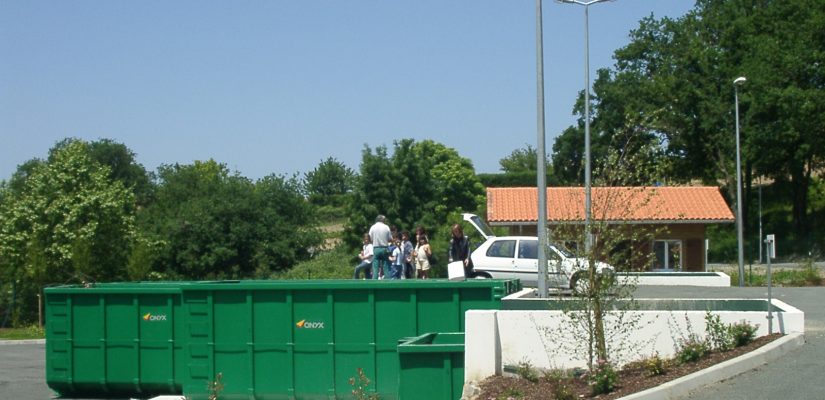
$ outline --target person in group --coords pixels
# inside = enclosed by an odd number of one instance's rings
[[[450,242],[449,252],[448,256],[449,262],[462,261],[464,266],[465,277],[469,278],[473,276],[473,266],[470,254],[470,247],[469,238],[464,235],[463,230],[460,224],[454,224],[451,230],[452,234]]]
[[[415,273],[415,269],[413,265],[413,255],[414,247],[409,238],[409,232],[403,231],[401,235],[401,250],[402,262],[401,279],[410,279],[414,278]]]
[[[390,229],[385,223],[386,219],[384,215],[378,215],[375,222],[369,230],[369,235],[373,248],[372,278],[377,279],[381,278],[383,274],[389,272],[389,258],[388,247],[392,240]]]
[[[369,234],[363,234],[363,244],[361,252],[359,254],[360,263],[355,267],[353,279],[358,279],[362,272],[365,279],[371,279],[371,275],[373,258],[373,246],[370,240]]]
[[[418,237],[418,242],[414,251],[414,255],[416,263],[416,271],[418,279],[428,279],[428,272],[430,268],[430,264],[429,259],[431,255],[431,249],[425,234]]]
[[[415,232],[416,235],[415,240],[416,245],[418,244],[422,236],[427,239],[427,242],[429,242],[425,228],[421,225],[420,225],[416,227]]]
[[[403,252],[400,240],[394,238],[392,243],[389,247],[389,251],[390,255],[389,258],[391,266],[389,274],[388,279],[400,279],[402,275],[403,259]]]

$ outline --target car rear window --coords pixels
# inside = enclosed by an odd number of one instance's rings
[[[513,258],[515,253],[516,241],[514,240],[498,240],[494,241],[488,249],[486,253],[487,257],[492,257]]]

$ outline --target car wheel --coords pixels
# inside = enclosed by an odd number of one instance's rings
[[[590,283],[586,273],[582,272],[578,272],[574,274],[570,281],[570,288],[575,295],[586,295],[589,291]]]
[[[492,279],[492,277],[489,273],[482,271],[474,271],[471,276],[472,279]]]
[[[617,280],[615,271],[611,269],[605,269],[600,273],[601,279],[601,281],[603,285],[614,286],[617,284]]]

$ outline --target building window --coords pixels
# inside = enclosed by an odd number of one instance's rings
[[[682,240],[655,240],[653,243],[653,248],[655,255],[653,262],[653,270],[670,271],[682,271],[682,253]]]

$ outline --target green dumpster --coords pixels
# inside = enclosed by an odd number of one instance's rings
[[[167,393],[180,393],[182,388],[183,348],[180,338],[185,323],[180,317],[181,294],[179,288],[187,283],[181,282],[166,283],[119,283],[53,287],[45,289],[46,345],[46,379],[48,386],[62,396],[143,396]]]
[[[464,332],[464,312],[471,309],[500,309],[502,297],[518,289],[518,281],[483,280],[456,282],[440,280],[352,281],[320,281],[242,282],[231,285],[192,285],[182,288],[182,310],[187,321],[186,372],[183,393],[195,400],[207,398],[206,383],[220,373],[225,387],[220,398],[295,399],[349,399],[353,388],[349,382],[360,367],[371,381],[368,390],[377,392],[383,399],[397,399],[399,395],[398,339],[433,332]]]
[[[419,399],[438,400],[456,400],[461,398],[462,394],[464,378],[464,333],[429,333],[410,339],[398,345],[398,352],[400,368],[399,382],[399,399],[404,400],[415,400]]]
[[[195,399],[208,398],[207,383],[222,373],[222,399],[315,399],[352,398],[350,380],[361,367],[372,382],[369,389],[380,394],[382,399],[397,399],[399,394],[398,340],[431,332],[464,332],[464,313],[471,309],[501,309],[501,298],[520,289],[518,280],[478,280],[455,282],[445,280],[330,281],[248,281],[114,283],[46,288],[46,384],[63,397],[149,397],[156,394],[183,394]]]

